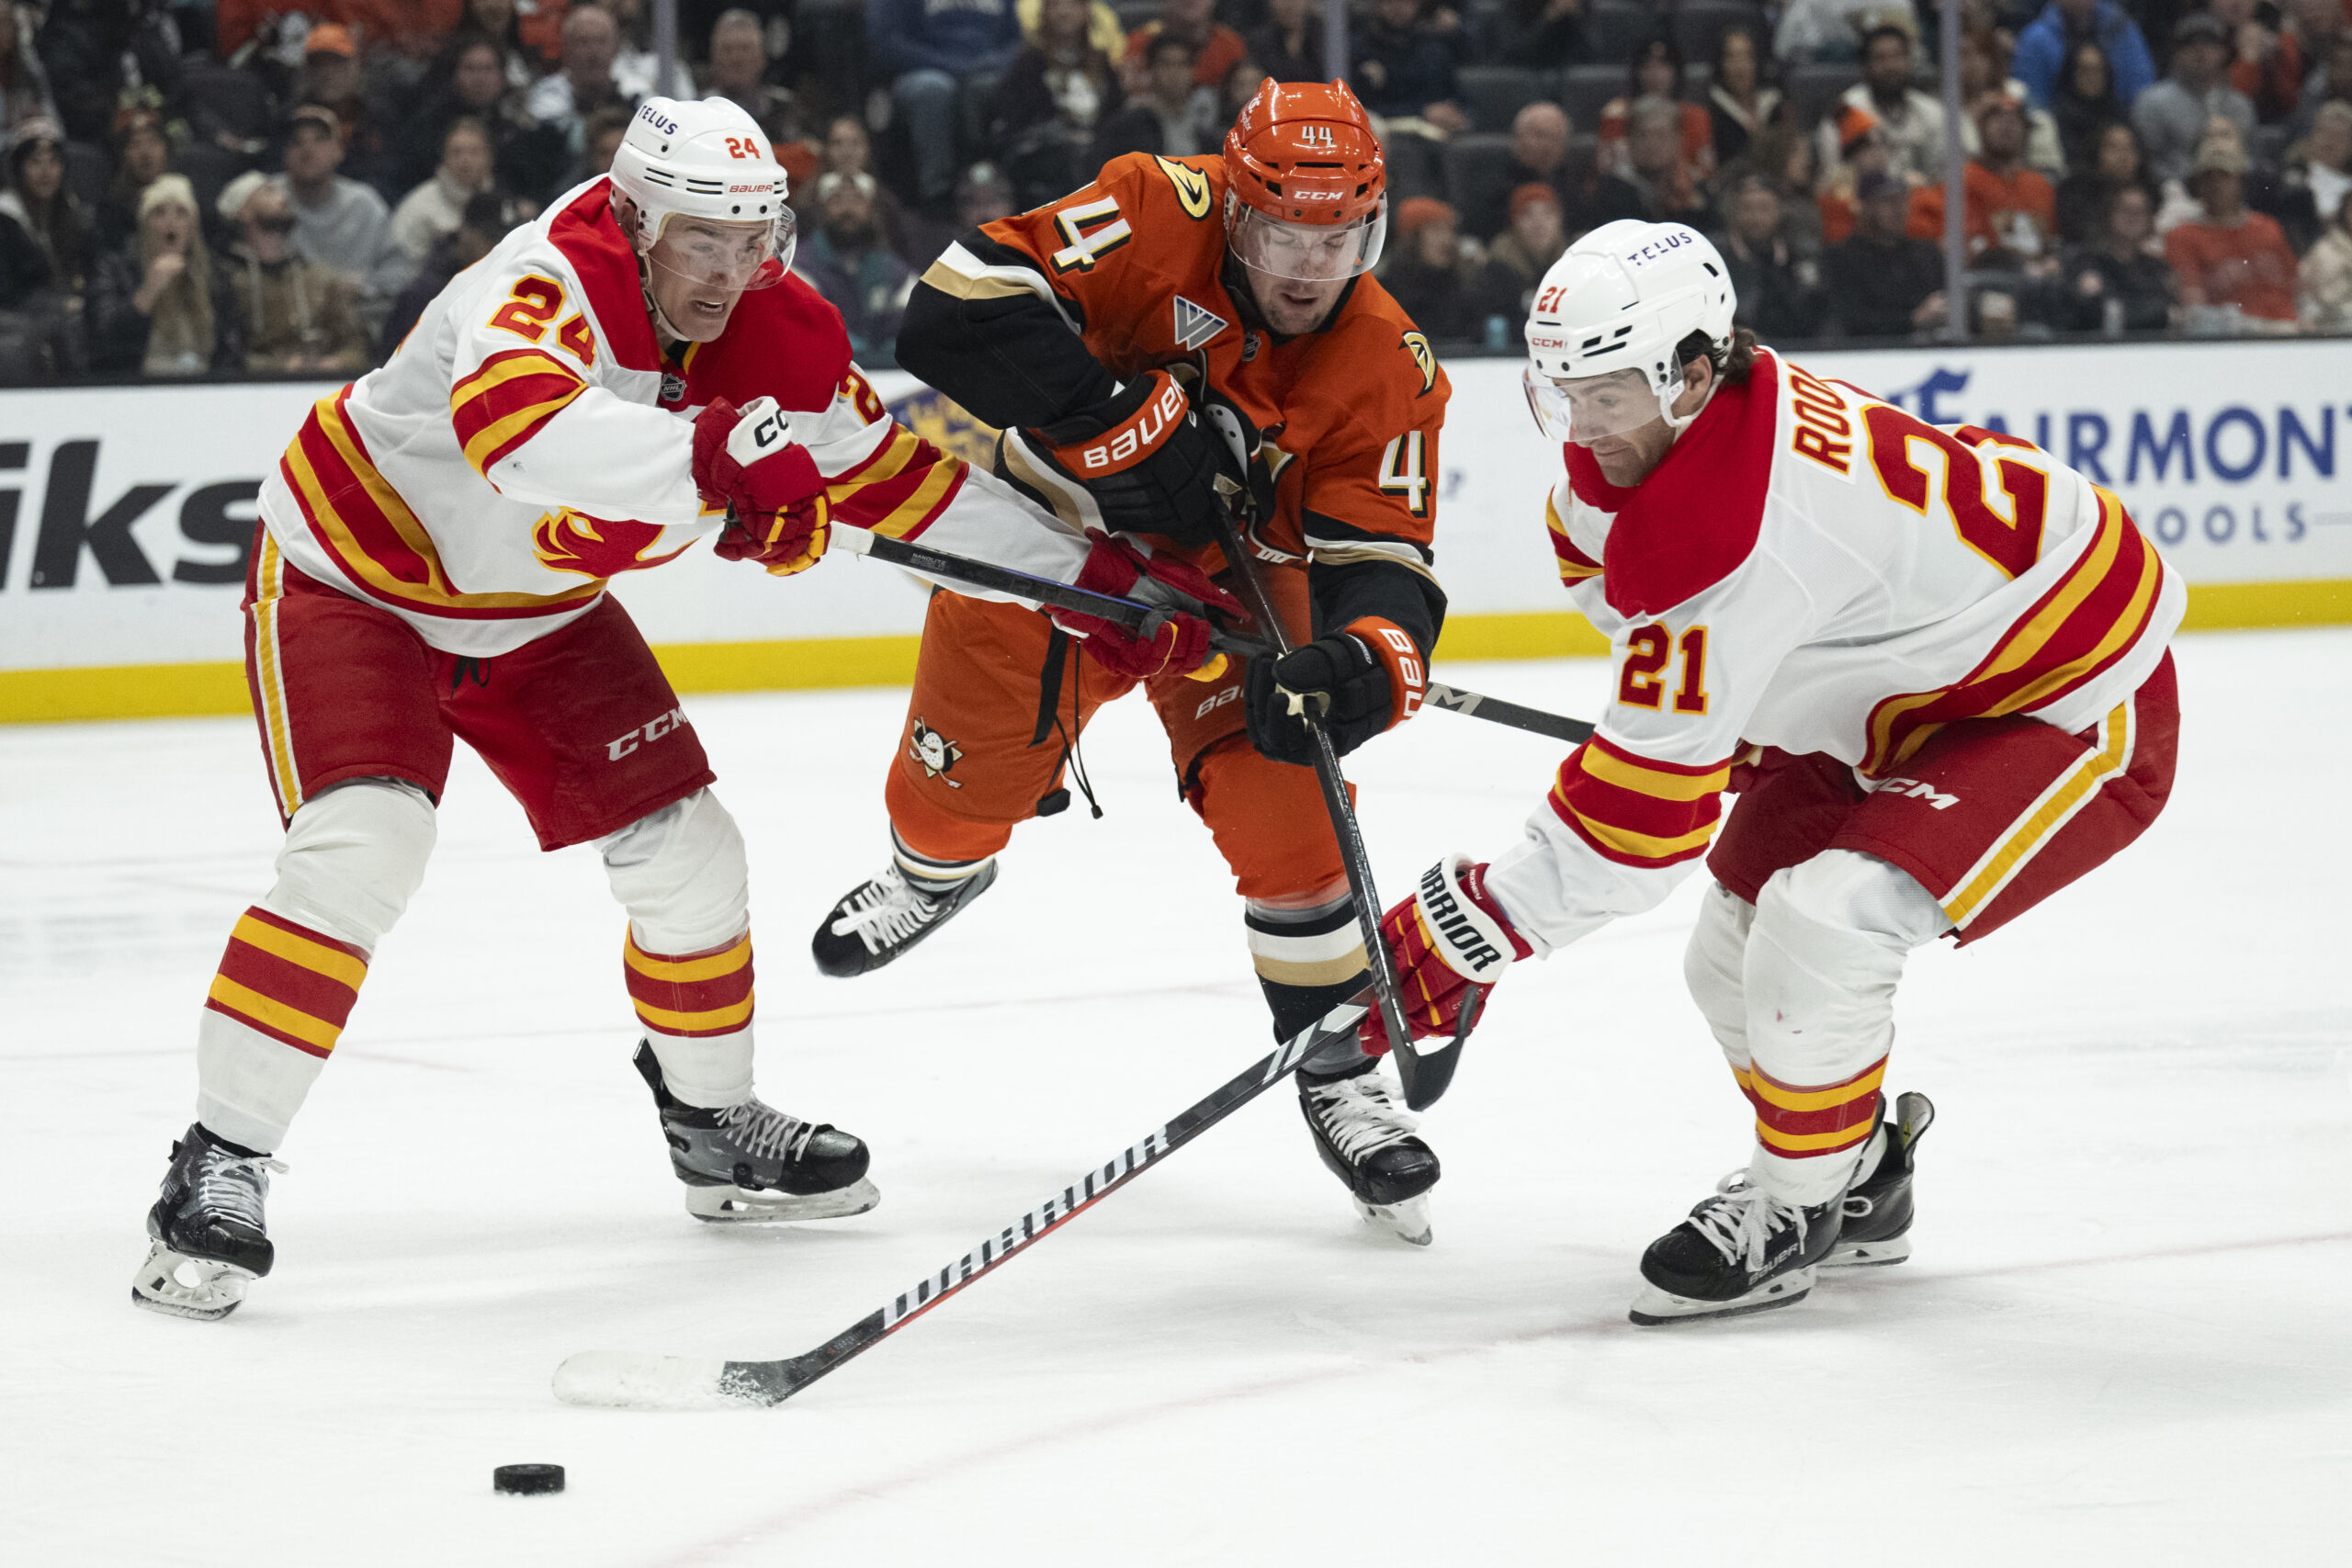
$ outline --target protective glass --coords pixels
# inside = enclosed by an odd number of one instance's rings
[[[1530,407],[1541,429],[1550,439],[1589,446],[1611,436],[1627,434],[1664,416],[1664,408],[1680,396],[1684,387],[1679,369],[1669,386],[1662,392],[1653,389],[1641,371],[1626,370],[1561,381],[1540,376],[1531,367],[1523,371],[1523,382]]]
[[[1230,232],[1230,243],[1238,257],[1251,269],[1295,281],[1323,282],[1349,279],[1371,269],[1379,260],[1385,231],[1385,210],[1344,226],[1293,223],[1275,219],[1245,205],[1238,204]]]
[[[676,213],[666,216],[659,238],[646,254],[649,265],[699,288],[732,293],[774,285],[789,270],[796,242],[796,228],[790,209],[783,209],[775,222],[723,222]],[[783,265],[771,267],[766,264],[780,258]]]

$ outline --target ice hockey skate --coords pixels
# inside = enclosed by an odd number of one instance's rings
[[[1914,1219],[1912,1182],[1916,1168],[1916,1145],[1934,1119],[1935,1106],[1923,1093],[1905,1092],[1896,1099],[1894,1121],[1885,1119],[1883,1106],[1879,1124],[1864,1150],[1856,1177],[1844,1201],[1843,1224],[1837,1243],[1818,1266],[1824,1269],[1891,1265],[1904,1261],[1912,1252],[1908,1234]]]
[[[174,1147],[162,1190],[146,1221],[152,1249],[133,1279],[132,1301],[153,1311],[203,1320],[223,1318],[243,1302],[249,1281],[270,1273],[275,1251],[266,1233],[264,1208],[269,1171],[287,1168],[281,1161],[215,1140],[200,1123],[193,1123]]]
[[[1442,1174],[1436,1154],[1415,1134],[1419,1119],[1398,1106],[1375,1061],[1368,1061],[1339,1077],[1298,1074],[1300,1106],[1323,1163],[1348,1186],[1364,1222],[1414,1246],[1428,1246],[1433,1238],[1427,1195]]]
[[[1794,1304],[1811,1292],[1820,1263],[1838,1241],[1843,1212],[1839,1199],[1817,1205],[1790,1205],[1752,1185],[1743,1170],[1723,1179],[1714,1195],[1698,1204],[1685,1221],[1650,1246],[1639,1265],[1645,1283],[1628,1314],[1635,1325],[1653,1325],[1690,1319],[1742,1315]]]
[[[865,1177],[870,1155],[863,1141],[829,1124],[810,1123],[775,1110],[755,1097],[722,1110],[685,1105],[670,1094],[650,1045],[642,1043],[634,1063],[655,1096],[674,1172],[686,1188],[686,1208],[699,1220],[724,1224],[776,1223],[841,1217],[867,1212],[879,1202],[878,1190]]]
[[[998,874],[994,862],[944,892],[930,890],[910,882],[894,860],[882,873],[839,900],[817,930],[810,947],[819,969],[826,975],[845,978],[878,969],[902,955],[991,886]]]

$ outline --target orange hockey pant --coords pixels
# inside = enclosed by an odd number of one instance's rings
[[[1208,827],[1244,897],[1278,902],[1328,890],[1345,878],[1340,854],[1312,769],[1264,760],[1248,743],[1242,713],[1244,663],[1235,660],[1213,681],[1167,674],[1138,682],[1105,671],[1036,611],[940,592],[931,601],[908,717],[885,791],[889,816],[906,847],[935,861],[975,861],[1003,849],[1015,824],[1038,814],[1040,802],[1059,788],[1070,749],[1096,709],[1141,684],[1161,717],[1182,795]],[[1270,592],[1295,634],[1309,624],[1304,570],[1268,571]]]

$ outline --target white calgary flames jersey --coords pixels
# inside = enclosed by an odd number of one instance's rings
[[[741,406],[763,394],[776,398],[827,480],[832,518],[1066,581],[1074,580],[1087,552],[1083,538],[992,479],[895,425],[854,364],[839,314],[795,275],[745,293],[721,338],[668,360],[650,322],[634,252],[610,210],[608,184],[602,176],[576,189],[450,282],[386,365],[317,404],[260,495],[261,517],[286,557],[304,573],[391,612],[441,650],[483,658],[509,651],[587,613],[615,573],[660,565],[721,530],[724,517],[705,508],[691,473],[692,414],[718,396]]]
[[[2027,442],[1977,427],[1936,427],[1868,394],[1760,351],[1748,381],[1724,387],[1647,479],[1629,490],[1608,485],[1587,449],[1573,446],[1546,510],[1555,554],[1573,602],[1612,643],[1613,693],[1594,739],[1568,758],[1521,844],[1495,863],[1487,883],[1539,952],[1656,904],[1706,852],[1732,766],[1753,746],[1835,756],[1866,779],[1891,776],[1944,724],[2021,713],[2073,733],[2091,728],[2151,676],[2184,612],[2186,589],[2112,495]]]

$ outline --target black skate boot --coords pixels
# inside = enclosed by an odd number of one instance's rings
[[[132,1300],[156,1312],[204,1320],[224,1317],[240,1304],[251,1280],[269,1274],[275,1252],[266,1232],[264,1207],[269,1171],[287,1169],[282,1162],[219,1140],[197,1122],[175,1145],[161,1194],[146,1218],[152,1250],[133,1279]]]
[[[1298,1073],[1300,1104],[1322,1162],[1347,1185],[1364,1221],[1416,1246],[1428,1246],[1432,1238],[1427,1195],[1441,1176],[1436,1154],[1415,1134],[1417,1118],[1398,1106],[1375,1061],[1368,1060],[1332,1075]]]
[[[878,1190],[865,1177],[870,1156],[862,1141],[828,1124],[811,1124],[769,1107],[755,1097],[737,1106],[716,1110],[688,1106],[669,1094],[650,1043],[641,1043],[634,1063],[654,1094],[675,1174],[686,1188],[686,1207],[696,1218],[714,1223],[770,1223],[839,1217],[865,1212],[879,1203]]]
[[[1838,1240],[1843,1195],[1819,1205],[1792,1206],[1750,1185],[1744,1170],[1723,1179],[1715,1195],[1698,1204],[1685,1221],[1650,1246],[1639,1265],[1645,1285],[1628,1314],[1635,1325],[1652,1325],[1694,1318],[1739,1315],[1793,1304],[1807,1296],[1815,1280],[1816,1267]]]
[[[931,891],[910,884],[894,860],[883,872],[838,901],[812,937],[811,951],[820,970],[831,976],[850,977],[885,966],[918,943],[992,885],[998,874],[995,861],[946,891]]]
[[[1905,1091],[1895,1100],[1896,1120],[1888,1122],[1882,1096],[1879,1122],[1866,1146],[1854,1180],[1844,1201],[1843,1225],[1836,1245],[1818,1265],[1823,1269],[1882,1266],[1900,1263],[1912,1253],[1908,1234],[1914,1219],[1912,1184],[1916,1168],[1916,1145],[1934,1120],[1935,1109],[1926,1095]]]

